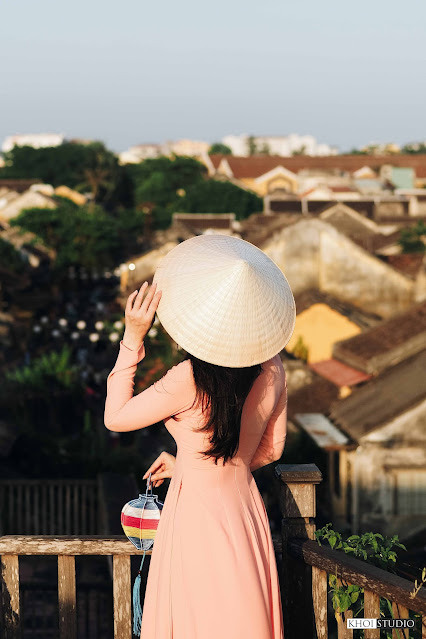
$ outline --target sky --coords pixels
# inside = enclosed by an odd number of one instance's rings
[[[343,151],[369,143],[394,141],[400,144],[426,139],[426,3],[422,0],[360,0],[356,3],[337,0],[217,0],[208,3],[197,0],[124,0],[112,2],[108,0],[2,0],[0,7],[0,144],[8,134],[49,132],[62,133],[67,136],[102,140],[116,153],[136,144],[187,138],[214,142],[229,134],[269,135],[308,134]]]

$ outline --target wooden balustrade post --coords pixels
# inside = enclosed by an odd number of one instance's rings
[[[327,638],[326,596],[324,599],[324,578],[319,583],[313,582],[312,567],[291,556],[288,549],[288,541],[293,538],[314,539],[316,507],[315,485],[322,481],[322,475],[315,463],[307,464],[278,464],[275,469],[276,475],[280,480],[280,504],[282,516],[282,599],[285,639],[298,639],[302,637],[316,637],[323,639]]]
[[[75,560],[75,556],[68,556],[58,555],[58,593],[59,615],[59,635],[60,639],[77,639],[76,597],[76,585]]]
[[[0,626],[4,625],[3,630],[5,639],[20,639],[21,635],[20,610],[19,577],[19,558],[17,554],[15,555],[2,556],[1,561],[1,603],[3,622]]]

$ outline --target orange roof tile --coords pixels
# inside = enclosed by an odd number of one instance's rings
[[[235,178],[239,179],[246,178],[256,178],[281,165],[287,169],[296,173],[304,169],[333,170],[338,169],[352,173],[368,164],[376,172],[384,163],[397,167],[410,167],[414,169],[417,177],[426,177],[426,154],[398,154],[378,156],[354,155],[312,156],[294,156],[290,157],[259,155],[245,157],[216,154],[208,156],[216,169],[219,165],[221,160],[226,159],[230,166]]]
[[[369,379],[371,375],[354,368],[334,358],[330,358],[330,359],[308,364],[310,368],[323,377],[334,383],[338,386],[352,386]]]

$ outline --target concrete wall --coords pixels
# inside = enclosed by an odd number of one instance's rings
[[[414,282],[367,252],[323,220],[311,219],[299,221],[277,232],[262,246],[262,250],[275,261],[287,278],[295,295],[310,287],[315,287],[340,299],[351,303],[363,310],[376,313],[386,318],[399,311],[406,310],[415,300]]]
[[[317,303],[297,314],[294,332],[286,347],[287,351],[293,351],[299,338],[302,337],[304,343],[308,349],[308,362],[311,363],[321,361],[333,357],[333,347],[336,341],[346,339],[355,335],[359,334],[361,330],[358,325],[351,321],[345,316],[325,304]]]
[[[381,532],[386,535],[399,534],[400,539],[426,527],[426,516],[423,512],[416,515],[404,515],[394,514],[395,480],[398,471],[397,466],[413,469],[420,476],[426,477],[426,399],[419,404],[380,428],[360,438],[360,446],[355,450],[348,453],[351,467],[350,480],[352,484],[355,501],[351,509],[355,515],[352,532],[357,533],[365,531]],[[426,480],[422,491],[426,492]],[[393,470],[387,467],[394,466]]]

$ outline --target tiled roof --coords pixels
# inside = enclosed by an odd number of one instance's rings
[[[426,349],[425,349],[383,372],[358,388],[354,389],[351,395],[332,404],[331,409],[328,415],[335,424],[356,441],[364,435],[387,423],[422,401],[426,398],[425,372],[426,368]]]
[[[352,188],[348,186],[328,186],[328,187],[330,191],[338,193],[343,192],[357,192],[356,189]]]
[[[369,328],[382,322],[382,317],[374,313],[364,311],[348,302],[340,300],[332,295],[314,288],[304,291],[294,296],[295,300],[297,314],[315,304],[320,303],[327,305],[346,317],[363,329]]]
[[[426,263],[426,254],[422,253],[415,253],[411,254],[400,254],[381,256],[381,259],[397,270],[404,274],[414,278],[416,277],[424,262]]]
[[[266,215],[262,213],[254,213],[246,219],[240,221],[240,232],[241,238],[252,243],[260,248],[273,234],[290,225],[296,223],[300,220],[300,213],[292,214],[270,214]]]
[[[353,386],[361,382],[368,380],[371,376],[348,365],[333,358],[316,362],[310,363],[309,367],[321,376],[339,386]]]
[[[172,223],[175,224],[175,222],[183,223],[192,229],[223,228],[228,229],[232,229],[233,223],[235,219],[235,214],[202,214],[180,213],[174,213],[172,217]]]
[[[213,154],[209,157],[216,169],[219,165],[222,158],[226,159],[236,178],[255,178],[280,165],[296,173],[304,169],[317,169],[328,170],[339,169],[351,173],[363,167],[367,164],[376,171],[385,164],[397,167],[410,167],[414,169],[417,177],[426,177],[426,154],[400,154],[380,156],[350,155],[320,156],[294,156],[290,157],[258,155],[246,157]]]
[[[333,348],[333,356],[344,362],[368,373],[376,373],[426,348],[426,300],[410,307],[407,311],[397,314],[364,332],[360,334],[336,343]],[[423,383],[426,389],[423,374]]]
[[[386,235],[381,231],[380,226],[357,211],[346,204],[339,203],[326,207],[318,216],[323,219],[364,249],[373,253],[379,249],[394,243],[400,238],[400,230],[398,229],[391,233]]]
[[[39,184],[41,180],[35,179],[0,179],[0,189],[3,188],[14,191],[21,194],[28,190],[33,184]]]
[[[287,413],[289,419],[293,420],[296,413],[307,413],[312,412],[328,414],[331,404],[339,398],[339,390],[336,385],[328,380],[318,376],[312,383],[308,384],[289,394]]]

